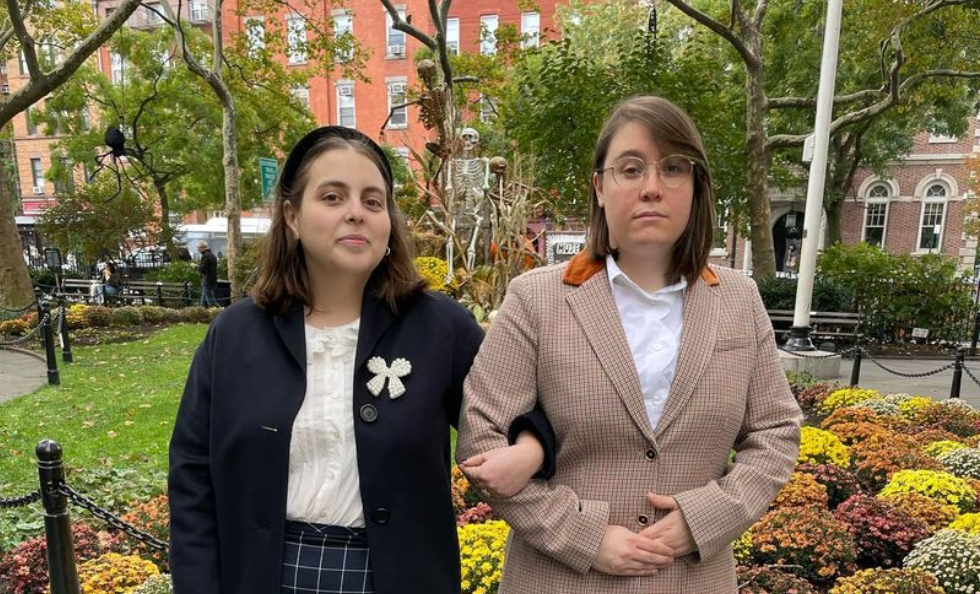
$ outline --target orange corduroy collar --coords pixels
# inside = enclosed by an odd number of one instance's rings
[[[578,254],[568,263],[563,276],[563,283],[573,286],[580,286],[587,280],[605,268],[605,259],[596,260],[587,251],[583,251]],[[701,272],[702,279],[710,286],[716,286],[720,284],[720,279],[710,268],[706,267]]]

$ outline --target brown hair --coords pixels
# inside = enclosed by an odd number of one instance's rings
[[[644,126],[662,152],[667,155],[678,154],[690,157],[695,163],[693,180],[694,190],[690,217],[685,231],[675,244],[669,268],[666,272],[668,279],[685,278],[692,283],[705,267],[712,246],[715,223],[714,196],[710,171],[700,134],[690,116],[672,102],[657,96],[637,96],[622,101],[613,110],[605,122],[597,141],[593,161],[593,171],[597,173],[603,169],[611,142],[616,133],[629,122],[637,122]],[[595,184],[590,183],[590,216],[587,249],[594,259],[603,259],[607,254],[618,258],[618,250],[612,247],[604,211],[599,204]]]
[[[348,129],[337,131],[335,127],[327,127],[313,132],[297,144],[290,156],[275,189],[272,224],[265,241],[258,279],[251,292],[253,299],[261,308],[274,313],[285,313],[297,302],[313,307],[308,267],[302,243],[294,238],[285,220],[285,205],[288,201],[294,208],[299,209],[310,165],[320,156],[331,150],[352,149],[372,160],[385,179],[387,212],[392,222],[388,246],[390,250],[371,274],[365,289],[379,299],[384,299],[392,311],[397,311],[399,302],[421,293],[425,285],[414,265],[413,250],[402,215],[394,199],[390,169],[387,158],[377,145],[361,133]]]

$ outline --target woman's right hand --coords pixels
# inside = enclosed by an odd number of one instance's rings
[[[674,551],[661,541],[655,541],[639,535],[622,526],[607,526],[596,558],[592,565],[595,570],[611,575],[636,577],[641,576],[650,576],[670,566],[674,560]]]

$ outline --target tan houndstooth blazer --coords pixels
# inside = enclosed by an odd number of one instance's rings
[[[537,269],[515,279],[466,380],[457,451],[457,460],[506,445],[509,421],[540,403],[557,434],[557,473],[549,482],[535,480],[510,500],[488,500],[496,513],[512,526],[500,594],[641,594],[735,594],[736,584],[730,543],[760,518],[794,467],[798,450],[801,413],[791,393],[777,354],[772,328],[754,282],[731,269],[709,268],[685,291],[682,333],[677,370],[659,426],[650,426],[632,356],[615,306],[604,264],[583,253],[567,264]],[[663,516],[645,501],[647,491],[676,497],[696,540],[699,553],[676,561],[669,569],[649,578],[612,577],[590,569],[607,525],[621,525],[638,532]],[[733,465],[727,466],[731,449],[738,451]]]

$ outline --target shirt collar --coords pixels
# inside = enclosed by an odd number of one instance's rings
[[[683,292],[686,288],[688,284],[686,278],[682,277],[679,282],[670,285],[653,292],[647,292],[640,287],[620,268],[615,260],[611,255],[606,255],[606,267],[611,288],[615,288],[616,284],[631,288],[648,298],[667,297],[676,292]]]

